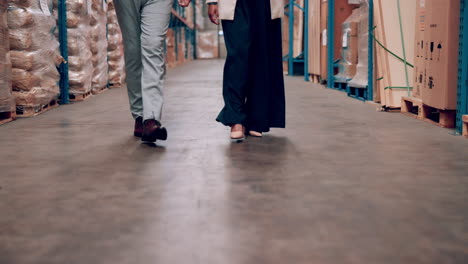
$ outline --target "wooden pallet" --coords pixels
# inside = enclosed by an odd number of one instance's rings
[[[121,88],[124,86],[120,83],[109,83],[109,89],[114,89]]]
[[[93,88],[92,93],[93,95],[97,95],[105,92],[109,90],[106,86],[105,88],[98,90],[96,89],[95,91]]]
[[[16,111],[10,111],[8,112],[0,112],[0,125],[16,120]]]
[[[468,115],[464,115],[462,118],[463,126],[463,136],[467,138],[468,138]]]
[[[84,94],[70,94],[69,96],[69,100],[72,102],[79,102],[87,100],[88,98],[92,96],[92,92],[90,91]]]
[[[16,113],[18,117],[33,117],[58,107],[59,106],[58,102],[59,101],[55,99],[53,100],[47,104],[34,106],[16,106]]]
[[[421,111],[422,119],[424,120],[431,123],[444,128],[455,128],[456,122],[456,111],[454,110],[443,110],[431,107],[427,105],[423,104],[422,105]]]
[[[413,97],[402,97],[402,103],[401,112],[406,115],[411,117],[425,121],[444,128],[455,128],[456,122],[456,110],[443,110],[431,107],[423,103],[421,99]]]
[[[422,105],[423,107],[422,99],[413,97],[404,97],[402,98],[401,107],[401,113],[402,113],[408,116],[418,119],[423,119],[422,112]]]

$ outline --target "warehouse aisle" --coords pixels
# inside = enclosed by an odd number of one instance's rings
[[[222,104],[220,92],[222,61],[196,61],[171,71],[167,83],[165,123],[170,133],[169,140],[159,145],[144,145],[131,136],[132,125],[124,89],[112,90],[79,104],[64,106],[33,119],[21,120],[0,127],[1,146],[0,151],[0,264],[53,264],[76,263],[123,264],[261,264],[276,264],[425,263],[468,263],[468,141],[451,135],[449,131],[397,114],[376,112],[370,105],[347,98],[341,93],[304,83],[301,78],[287,78],[288,130],[275,130],[263,139],[250,139],[242,144],[229,144],[228,130],[213,121]]]

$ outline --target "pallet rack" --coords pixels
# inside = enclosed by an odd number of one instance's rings
[[[368,82],[367,91],[362,94],[358,94],[350,93],[349,88],[339,90],[347,91],[350,97],[366,101],[372,101],[374,96],[373,94],[374,84],[374,46],[373,39],[371,34],[369,34],[368,41]],[[333,45],[327,45],[327,84],[329,89],[335,89],[335,73],[334,75],[335,59],[334,49]],[[335,0],[328,0],[328,6],[327,43],[334,43],[335,41],[334,31],[335,27]],[[373,31],[374,17],[374,5],[373,0],[369,0],[369,22],[368,27],[369,33]]]
[[[175,1],[171,12],[172,14],[170,23],[169,28],[173,29],[175,34],[175,41],[177,44],[175,45],[176,58],[178,58],[179,51],[177,43],[181,43],[180,42],[182,33],[183,31],[185,35],[185,42],[186,50],[189,50],[188,47],[191,46],[192,54],[185,53],[184,56],[186,58],[196,58],[196,1],[198,0],[193,0],[188,8],[193,8],[193,23],[187,22],[186,12],[186,8],[183,8]]]
[[[285,7],[288,11],[284,13],[289,21],[289,26],[288,30],[289,38],[288,36],[289,46],[288,54],[282,59],[288,62],[288,75],[293,77],[294,73],[294,64],[304,64],[304,80],[309,82],[309,69],[308,60],[309,53],[308,49],[309,43],[308,29],[307,31],[309,16],[308,18],[309,10],[309,0],[303,0],[304,3],[303,6],[299,5],[296,0],[289,0],[289,3],[286,4]],[[304,37],[303,42],[303,50],[298,56],[294,57],[294,27],[295,17],[294,12],[295,8],[299,9],[304,15],[304,27],[303,31]]]

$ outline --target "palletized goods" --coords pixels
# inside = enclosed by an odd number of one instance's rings
[[[89,15],[90,29],[90,48],[92,55],[92,63],[93,67],[92,84],[93,93],[96,93],[108,87],[108,65],[107,58],[108,56],[107,51],[108,47],[107,34],[107,10],[108,8],[106,0],[87,0],[92,2]]]
[[[18,113],[21,114],[30,109],[39,107],[43,105],[48,105],[53,101],[57,99],[59,94],[59,82],[60,76],[56,67],[62,63],[62,58],[59,53],[59,44],[55,36],[56,26],[56,22],[51,13],[52,7],[52,0],[8,0],[8,21],[12,68],[12,80],[13,92],[16,102]]]
[[[111,88],[115,88],[120,87],[124,84],[125,80],[125,68],[124,55],[122,34],[119,26],[114,5],[113,0],[108,0],[107,25],[107,31],[108,45],[107,49],[108,55],[108,60],[109,74],[108,72],[109,86]]]
[[[9,39],[7,23],[7,3],[2,1],[0,4],[0,123],[3,123],[3,120],[7,119],[11,119],[11,114],[14,110],[14,102],[11,89],[11,63],[9,57]]]

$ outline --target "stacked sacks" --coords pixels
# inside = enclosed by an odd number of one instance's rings
[[[89,0],[91,3],[91,8],[89,16],[90,26],[90,48],[92,55],[93,74],[92,77],[92,86],[93,94],[107,88],[108,82],[108,74],[107,51],[108,46],[107,37],[107,2],[104,0]]]
[[[59,84],[60,77],[57,67],[61,64],[63,60],[59,53],[59,44],[54,35],[56,28],[56,22],[54,18],[51,14],[52,0],[8,0],[8,25],[9,29],[10,51],[12,66],[12,78],[13,94],[15,98],[17,107],[20,113],[27,108],[33,108],[51,103],[58,98],[59,92]]]
[[[125,77],[125,67],[124,58],[123,43],[122,34],[118,23],[114,4],[112,0],[108,0],[108,9],[107,16],[108,22],[107,26],[108,30],[108,56],[109,78],[109,87],[113,88],[117,88],[121,87],[124,83]]]
[[[1,1],[0,4],[0,113],[5,112],[10,112],[14,111],[13,107],[14,103],[11,91],[11,65],[9,57],[9,40],[7,22],[7,1]]]
[[[69,81],[69,91],[72,99],[79,95],[88,95],[92,89],[93,68],[92,59],[92,55],[90,47],[90,25],[88,13],[91,13],[91,3],[86,0],[67,0],[67,18],[68,46]],[[57,10],[57,0],[55,0],[55,10]]]

